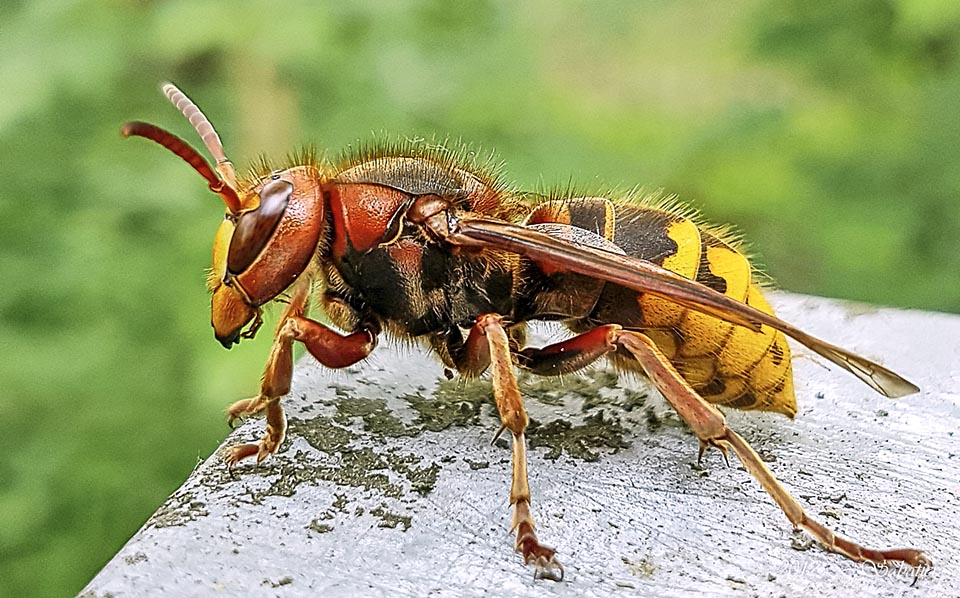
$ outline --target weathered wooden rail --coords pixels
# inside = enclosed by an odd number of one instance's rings
[[[498,426],[487,383],[445,380],[433,358],[416,350],[381,347],[368,362],[341,372],[328,372],[308,360],[299,364],[287,406],[292,425],[281,454],[259,466],[242,465],[231,475],[215,455],[203,463],[81,593],[85,598],[115,596],[670,596],[725,595],[918,596],[957,595],[960,578],[960,316],[883,309],[782,293],[773,297],[780,315],[821,337],[881,361],[920,385],[923,393],[897,400],[884,399],[845,373],[797,347],[795,364],[799,414],[794,421],[771,415],[728,413],[729,422],[756,448],[806,509],[841,533],[874,547],[911,546],[925,549],[937,566],[919,573],[897,568],[882,570],[849,561],[805,543],[755,481],[733,459],[728,469],[717,452],[710,453],[702,470],[695,467],[697,443],[662,399],[639,381],[621,380],[604,368],[559,381],[525,377],[520,381],[535,428],[529,432],[532,502],[542,540],[555,547],[566,568],[565,582],[537,581],[512,550],[508,499],[510,456],[506,443],[489,444]],[[259,436],[263,422],[253,420],[230,435],[227,445]]]

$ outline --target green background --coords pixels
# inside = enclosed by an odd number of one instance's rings
[[[746,0],[718,3],[400,2],[320,3],[149,1],[71,2],[6,0],[0,7],[0,382],[0,595],[69,595],[77,592],[226,433],[224,406],[255,391],[270,339],[268,333],[227,353],[212,338],[203,276],[222,206],[185,164],[151,143],[119,138],[121,123],[138,118],[170,128],[193,142],[191,128],[157,91],[160,80],[173,79],[199,104],[218,127],[230,156],[241,165],[261,153],[277,157],[307,143],[336,152],[375,135],[460,139],[498,152],[508,179],[533,190],[562,186],[666,189],[703,211],[709,221],[737,223],[768,273],[788,290],[908,307],[960,312],[960,202],[960,4],[952,0],[813,3]]]

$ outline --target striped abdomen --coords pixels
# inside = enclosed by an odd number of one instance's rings
[[[793,417],[796,412],[789,347],[783,334],[766,326],[755,332],[682,307],[668,300],[638,293],[613,284],[604,284],[593,293],[577,292],[578,280],[541,293],[554,298],[576,296],[581,304],[592,303],[592,307],[579,312],[568,308],[566,323],[577,332],[603,324],[614,323],[643,332],[653,339],[687,381],[709,402],[745,410],[775,411]],[[670,205],[616,203],[600,198],[550,200],[538,206],[527,219],[526,224],[559,223],[587,230],[610,241],[629,255],[648,260],[765,312],[773,313],[754,278],[749,262],[725,232],[696,225],[692,219]],[[614,359],[619,366],[636,369],[629,358],[619,355]]]

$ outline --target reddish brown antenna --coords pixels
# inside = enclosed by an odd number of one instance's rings
[[[205,159],[187,143],[172,133],[154,125],[139,121],[130,122],[124,125],[121,132],[124,137],[139,136],[153,141],[163,146],[192,166],[197,172],[207,180],[209,188],[220,196],[231,213],[238,214],[241,208],[234,171],[231,163],[225,156],[219,137],[208,120],[193,103],[172,84],[168,83],[163,85],[163,91],[188,119],[200,135],[208,149],[217,161],[216,171],[220,173],[219,178]]]
[[[240,200],[235,190],[229,186],[215,174],[206,160],[184,141],[172,133],[154,125],[139,121],[134,121],[125,124],[121,130],[123,137],[139,136],[153,141],[163,146],[184,160],[208,181],[209,188],[221,197],[231,213],[239,213],[241,206]]]

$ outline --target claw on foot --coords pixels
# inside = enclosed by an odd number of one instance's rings
[[[257,444],[244,444],[230,447],[224,455],[224,460],[230,470],[231,470],[242,460],[258,454],[260,450],[260,446]]]
[[[522,555],[525,564],[534,563],[534,579],[548,579],[554,581],[562,581],[564,573],[563,565],[555,558],[555,550],[540,544],[530,522],[521,522],[517,527],[517,537],[515,550]]]
[[[561,563],[552,555],[553,551],[550,550],[551,555],[549,557],[541,556],[536,558],[534,565],[534,579],[544,579],[558,582],[563,581],[564,575],[564,569]]]
[[[245,444],[232,447],[225,453],[224,460],[231,469],[242,460],[256,455],[257,463],[261,462],[267,457],[277,452],[285,437],[286,427],[286,419],[278,400],[267,401],[258,398],[239,401],[230,407],[229,412],[233,415],[244,410],[257,412],[265,409],[267,426],[265,434],[258,444]]]
[[[246,444],[234,446],[229,449],[224,456],[224,460],[227,464],[229,469],[233,469],[241,460],[256,456],[257,465],[265,459],[276,452],[276,447],[272,447],[262,440],[259,444]]]
[[[230,405],[227,410],[227,422],[231,429],[235,429],[235,421],[239,419],[241,420],[247,416],[256,414],[265,407],[265,402],[259,397],[254,397],[237,401]]]

